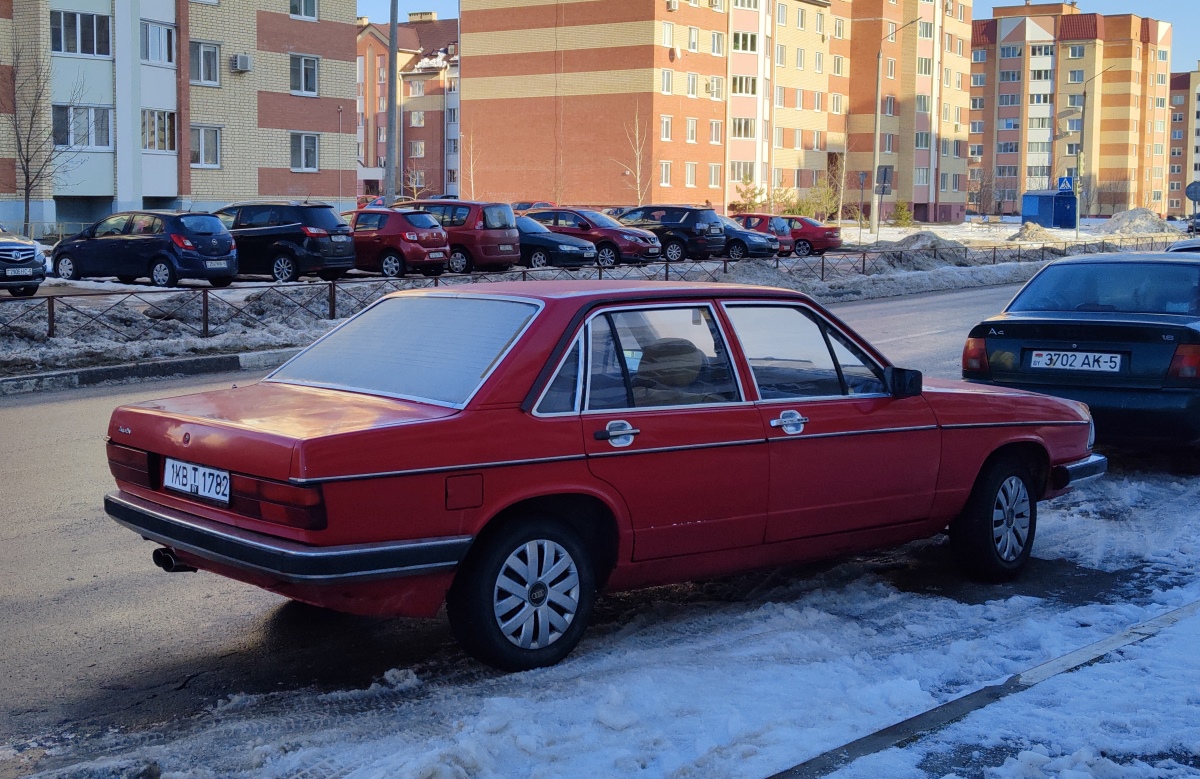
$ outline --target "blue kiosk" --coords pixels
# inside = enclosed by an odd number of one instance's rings
[[[1033,222],[1043,227],[1063,228],[1072,229],[1076,227],[1077,211],[1077,199],[1071,187],[1071,179],[1060,179],[1060,189],[1053,190],[1027,191],[1022,197],[1021,223]]]

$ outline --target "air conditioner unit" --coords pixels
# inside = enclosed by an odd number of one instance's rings
[[[253,64],[252,57],[248,54],[238,54],[231,57],[231,70],[234,72],[250,72],[253,68]]]
[[[679,6],[679,0],[667,0],[667,11],[677,11]]]

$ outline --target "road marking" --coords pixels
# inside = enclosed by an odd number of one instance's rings
[[[943,329],[904,335],[886,339],[875,339],[871,340],[871,344],[883,344],[900,341],[931,335],[941,334],[948,331]]]
[[[1026,690],[1050,678],[1095,662],[1117,649],[1146,640],[1185,618],[1200,612],[1199,600],[1157,617],[1132,626],[1124,631],[1012,676],[1001,684],[988,686],[814,757],[791,768],[773,775],[768,779],[814,779],[836,771],[862,757],[923,737],[943,728],[973,712],[1012,694]]]

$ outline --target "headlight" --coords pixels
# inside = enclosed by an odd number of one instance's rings
[[[749,238],[749,242],[756,243],[760,243],[764,244],[767,243],[767,239],[761,237],[753,236]]]
[[[559,247],[560,250],[569,252],[580,251],[580,247],[572,245],[564,244],[560,244]]]
[[[621,232],[620,235],[627,240],[641,243],[645,243],[646,241],[644,237],[634,233]]]
[[[1095,427],[1094,422],[1089,413],[1089,429],[1087,446],[1090,451],[1092,449],[1095,441]]]

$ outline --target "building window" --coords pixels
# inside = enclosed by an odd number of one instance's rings
[[[820,113],[823,109],[823,101],[824,93],[818,92],[813,92],[813,110]]]
[[[842,114],[842,95],[837,93],[831,94],[831,113],[836,114]]]
[[[755,166],[753,161],[730,161],[730,178],[736,182],[755,182]]]
[[[733,95],[753,96],[757,94],[757,78],[748,76],[734,76],[732,79],[732,87],[731,91]]]
[[[1051,70],[1047,69],[1035,69],[1030,71],[1030,81],[1047,81],[1051,79]],[[1082,80],[1082,71],[1078,71],[1078,72]],[[1071,73],[1073,74],[1077,71],[1073,71]]]
[[[412,111],[410,114],[410,127],[425,127],[425,111]]]
[[[318,0],[290,0],[290,16],[315,20],[318,16]]]
[[[757,53],[757,33],[735,32],[732,35],[733,47],[733,51],[737,52],[752,53]]]
[[[785,107],[786,97],[785,99],[786,92],[786,88],[780,84],[775,87],[775,105],[778,107]]]
[[[298,172],[310,172],[319,170],[319,138],[318,134],[302,133],[291,133],[291,170]]]
[[[971,144],[968,149],[968,153],[971,158],[981,158],[983,154],[983,144]]]
[[[458,170],[451,168],[446,170],[446,180],[448,184],[458,184]]]
[[[385,143],[387,138],[386,126],[376,126],[376,141],[379,143]]]
[[[448,124],[453,124],[458,122],[458,108],[446,108],[446,120]]]
[[[660,185],[664,187],[671,187],[671,161],[660,161]]]
[[[820,34],[820,33],[824,33],[824,14],[821,12],[817,12],[815,15],[815,31]]]
[[[970,110],[984,110],[985,101],[984,97],[972,97],[970,100]]]
[[[707,90],[710,94],[712,100],[717,100],[719,101],[724,99],[724,92],[723,88],[724,82],[723,78],[714,76],[709,78]]]
[[[409,86],[409,95],[413,97],[425,96],[425,84],[424,80],[413,80],[408,82]]]
[[[689,27],[688,32],[688,50],[692,52],[698,52],[699,48],[700,32],[699,28],[695,27]]]
[[[917,94],[915,97],[916,112],[921,113],[930,113],[930,96],[925,94]]]
[[[176,151],[176,115],[174,111],[150,109],[142,109],[142,150],[148,150],[170,152]]]
[[[695,188],[696,186],[697,163],[689,162],[685,164],[685,187]]]
[[[1068,74],[1068,83],[1076,84],[1083,83],[1084,77],[1084,70],[1070,70]]]
[[[671,94],[673,91],[673,70],[663,69],[661,77],[661,90],[663,94]]]
[[[1068,107],[1076,107],[1083,108],[1083,94],[1072,94],[1067,96],[1068,98]]]
[[[1036,141],[1027,143],[1027,150],[1029,154],[1044,153],[1051,153],[1051,142],[1044,142]]]
[[[928,132],[915,132],[915,149],[930,149],[931,134]]]
[[[1021,79],[1021,75],[1020,71],[1014,70],[1003,70],[999,72],[999,81],[1003,83],[1006,82],[1019,82]]]
[[[110,29],[110,16],[66,11],[50,11],[51,31],[51,51],[57,53],[75,54],[88,56],[105,57],[111,56]]]
[[[806,9],[802,8],[796,8],[796,16],[797,28],[802,30],[806,29]]]
[[[721,185],[721,165],[710,163],[709,166],[709,188],[719,188]]]
[[[217,127],[206,127],[193,125],[190,129],[190,165],[194,168],[220,168],[220,144],[221,130]]]
[[[698,75],[695,73],[688,73],[686,81],[687,89],[686,93],[688,97],[697,97],[698,79]]]
[[[711,51],[714,56],[724,56],[724,34],[719,32],[713,32],[711,38]]]
[[[775,127],[773,133],[773,142],[774,148],[783,148],[784,138],[784,128],[780,127]]]
[[[1014,106],[1020,104],[1020,95],[1015,93],[1011,94],[1000,94],[998,97],[998,106]]]
[[[833,58],[833,74],[836,76],[843,76],[844,61],[844,57],[835,55]]]
[[[979,63],[987,62],[987,49],[974,49],[972,52],[972,62]],[[929,36],[932,37],[932,32]]]
[[[382,94],[377,97],[377,112],[383,112],[387,110],[387,98],[386,94]]]
[[[446,152],[449,154],[457,154],[459,151],[459,140],[456,138],[451,138],[446,140]]]
[[[193,84],[219,86],[219,71],[220,51],[217,45],[192,41],[189,45],[189,58],[190,80]]]
[[[672,116],[664,115],[660,117],[660,139],[664,141],[672,141]]]
[[[755,129],[756,120],[753,118],[735,118],[731,119],[731,137],[735,139],[755,139]]]
[[[459,78],[449,78],[447,81],[447,93],[457,93],[459,90]]]
[[[1013,46],[1000,46],[999,53],[1000,58],[1018,58],[1022,56],[1022,46]]]
[[[143,62],[173,66],[176,61],[176,31],[174,27],[153,22],[141,21],[140,26],[140,46],[141,58]]]
[[[971,87],[983,87],[986,83],[986,78],[985,74],[979,73],[973,73],[971,77]]]
[[[409,156],[413,158],[424,158],[425,154],[425,141],[410,141],[410,152]]]
[[[1047,44],[1031,44],[1029,50],[1030,57],[1043,56],[1052,56],[1054,52],[1054,46]]]
[[[111,148],[111,108],[58,105],[52,105],[52,135],[55,146],[82,148]]]
[[[663,45],[668,48],[674,48],[674,23],[664,21],[662,24]]]
[[[776,67],[786,67],[786,55],[787,47],[782,44],[776,44]]]
[[[888,116],[895,116],[895,96],[887,96],[885,99],[885,104],[884,113]]]
[[[890,57],[887,61],[887,78],[891,79],[895,79],[896,69],[896,60]]]
[[[997,143],[997,154],[1001,154],[1018,153],[1019,149],[1019,143],[1014,141],[1010,142],[1001,142]]]
[[[318,58],[309,56],[292,55],[290,59],[290,80],[291,92],[298,95],[313,96],[318,95]]]
[[[840,18],[834,18],[834,31],[833,36],[837,39],[844,39],[844,20]]]
[[[1047,105],[1051,103],[1051,95],[1048,93],[1033,93],[1029,95],[1029,105]]]
[[[931,76],[933,71],[932,62],[932,58],[918,57],[917,60],[917,75],[924,76]]]
[[[723,144],[722,122],[717,120],[710,120],[710,144]]]
[[[823,73],[823,66],[824,54],[818,50],[814,55],[814,69],[816,73]]]
[[[1084,53],[1085,47],[1082,45],[1072,45],[1068,47],[1068,58],[1073,59],[1079,59],[1084,57]]]
[[[796,89],[796,99],[795,108],[798,110],[804,110],[804,97],[805,93],[803,89]]]
[[[914,168],[914,174],[913,183],[917,186],[927,186],[929,182],[930,169],[927,167]]]
[[[795,66],[797,70],[804,70],[805,64],[805,52],[803,48],[797,48],[795,54]]]
[[[686,143],[697,143],[697,119],[688,117],[686,120]]]

